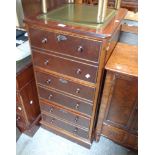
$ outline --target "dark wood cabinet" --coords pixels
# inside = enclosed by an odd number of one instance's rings
[[[33,62],[34,69],[38,92],[39,100],[41,107],[41,112],[42,116],[41,123],[42,127],[82,145],[89,148],[94,138],[95,125],[97,116],[97,110],[99,106],[100,94],[102,83],[101,79],[102,79],[104,72],[105,61],[110,57],[110,53],[107,57],[107,47],[110,46],[110,50],[114,49],[115,43],[111,43],[112,47],[108,43],[113,41],[117,42],[121,23],[128,10],[120,9],[116,15],[115,13],[115,18],[111,18],[111,22],[104,27],[98,28],[91,28],[69,24],[62,26],[65,23],[58,22],[51,20],[46,21],[38,19],[37,16],[30,17],[25,19],[31,45]]]
[[[96,129],[96,135],[97,141],[101,135],[105,136],[110,139],[123,145],[132,148],[137,149],[138,133],[138,86],[137,63],[137,47],[125,44],[118,43],[115,48],[111,57],[106,65],[107,72],[106,77],[102,98],[98,121]]]
[[[40,114],[40,110],[37,92],[34,76],[33,69],[31,61],[28,60],[26,63],[22,64],[23,63],[17,64],[16,84],[16,114],[17,112],[16,120],[17,126],[20,130],[20,131],[25,133],[29,135],[29,136],[33,136],[34,134],[37,130],[39,126]],[[20,68],[19,70],[17,69]]]

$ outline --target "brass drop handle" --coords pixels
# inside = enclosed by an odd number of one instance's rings
[[[47,82],[45,83],[50,84],[51,83],[51,79],[49,79],[45,81]]]
[[[82,46],[79,46],[77,50],[79,52],[83,52],[83,50],[84,50]]]
[[[49,64],[49,61],[47,60],[45,60],[44,64],[47,65]]]
[[[76,74],[80,75],[82,72],[82,70],[81,69],[77,69]]]
[[[53,109],[55,108],[51,107],[50,112],[51,113],[55,110]]]
[[[50,101],[53,97],[53,95],[51,93],[48,98]]]
[[[80,89],[78,88],[77,87],[76,93],[79,94],[80,93]]]
[[[79,119],[78,115],[77,117],[76,115],[74,122],[77,123]]]
[[[57,39],[58,42],[65,41],[67,40],[67,37],[63,35],[59,35],[58,34]]]
[[[51,124],[53,124],[55,120],[53,117],[51,120]]]
[[[73,132],[75,134],[77,134],[78,130],[78,128],[76,126]]]
[[[43,38],[42,41],[43,44],[47,43],[47,38]]]
[[[79,106],[81,106],[77,103],[75,107],[76,110],[79,110]]]

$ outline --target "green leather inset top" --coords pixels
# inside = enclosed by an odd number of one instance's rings
[[[46,21],[50,20],[57,21],[62,22],[60,23],[76,26],[85,26],[91,28],[100,28],[107,25],[110,20],[115,14],[116,10],[112,9],[107,9],[107,14],[106,18],[104,22],[100,24],[97,23],[97,19],[98,7],[96,6],[85,5],[75,4],[66,4],[61,7],[57,9],[51,11],[46,14],[39,15],[37,18],[40,19],[42,19]]]

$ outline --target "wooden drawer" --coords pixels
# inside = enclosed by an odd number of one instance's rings
[[[48,100],[48,101],[57,103],[61,105],[72,109],[83,113],[89,115],[93,114],[92,113],[92,106],[89,104],[73,98],[69,97],[53,91],[49,90],[39,87],[38,86],[39,96],[42,98]]]
[[[62,78],[61,78],[51,75],[39,72],[36,72],[36,75],[37,83],[51,87],[59,90],[64,91],[73,95],[77,95],[76,96],[84,98],[88,100],[93,101],[95,90],[95,88],[93,88],[82,85],[66,80]]]
[[[44,103],[40,103],[41,109],[43,111],[45,111],[60,118],[68,121],[75,124],[79,125],[88,129],[89,127],[90,120],[79,116],[77,115],[75,115],[71,113],[64,109],[56,107],[52,105],[48,105]]]
[[[90,82],[96,83],[97,71],[97,69],[98,67],[90,65],[83,64],[79,62],[73,61],[69,59],[64,59],[61,57],[56,56],[47,54],[40,53],[38,52],[34,52],[33,50],[33,53],[34,65],[37,66],[59,73],[63,74],[76,78]]]
[[[91,61],[98,62],[99,56],[100,54],[101,42],[94,41],[86,39],[75,37],[70,36],[56,33],[39,30],[34,29],[30,28],[29,31],[31,39],[31,43],[32,47],[36,47],[49,50],[63,54],[65,54],[83,59],[86,59]]]
[[[42,114],[42,120],[48,123],[49,124],[51,124],[51,126],[55,126],[62,129],[67,131],[70,132],[70,133],[75,135],[78,136],[85,138],[88,138],[88,131],[83,130],[79,128],[66,123],[61,120],[61,121],[52,117],[50,117],[46,115]]]

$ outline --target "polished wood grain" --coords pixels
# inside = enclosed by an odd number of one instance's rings
[[[39,87],[39,96],[44,99],[48,101],[52,104],[53,103],[67,107],[77,111],[78,112],[80,112],[84,114],[82,115],[91,116],[92,114],[92,104],[88,103],[89,102],[84,102],[78,99],[70,97],[71,96],[67,96],[63,94],[50,90]]]
[[[137,145],[134,144],[138,142],[129,142],[131,144],[127,146],[128,140],[130,141],[130,134],[132,135],[131,140],[135,136],[134,140],[135,139],[137,139],[138,128],[137,124],[138,116],[137,97],[138,99],[138,82],[137,77],[133,77],[128,75],[119,74],[114,72],[108,71],[103,92],[101,104],[99,114],[96,130],[96,139],[99,140],[101,134],[106,137],[115,141],[118,143],[131,148],[137,149]],[[128,139],[124,140],[126,136]]]
[[[89,149],[90,149],[91,145],[92,142],[88,141],[88,140],[78,136],[77,136],[73,134],[69,134],[71,133],[64,130],[58,128],[53,125],[52,127],[51,125],[46,123],[47,122],[41,121],[41,127],[51,132],[61,136],[67,139],[68,139],[73,142],[83,146]]]
[[[40,113],[40,108],[38,103],[39,103],[36,90],[35,80],[33,79],[29,84],[24,87],[25,88],[21,90],[20,93],[24,106],[28,119],[29,122],[31,122],[35,121],[37,115],[38,116]]]
[[[111,82],[110,92],[108,98],[108,103],[105,114],[104,118],[104,122],[113,126],[120,128],[124,130],[128,130],[131,123],[131,118],[134,108],[135,107],[137,103],[138,85],[137,85],[138,83],[136,78],[128,77],[118,74],[113,74],[112,77],[113,80]],[[108,74],[107,76],[109,76],[109,71]]]
[[[26,23],[32,50],[32,54],[35,74],[35,78],[37,79],[37,73],[39,72],[66,80],[68,80],[80,86],[81,85],[84,87],[89,87],[95,89],[93,101],[88,101],[86,95],[85,99],[71,94],[66,91],[60,91],[58,85],[53,88],[46,85],[37,83],[37,87],[40,98],[39,99],[40,103],[44,105],[46,104],[64,109],[69,113],[80,116],[89,120],[90,120],[87,135],[79,136],[74,135],[71,131],[67,129],[65,124],[59,128],[56,120],[56,124],[51,124],[47,121],[50,119],[42,119],[41,122],[42,126],[52,131],[64,136],[85,146],[90,146],[93,139],[97,115],[97,110],[99,107],[100,94],[102,83],[103,83],[102,78],[104,74],[104,70],[106,54],[106,48],[110,39],[114,32],[120,31],[121,22],[126,14],[128,10],[120,9],[117,13],[115,17],[111,21],[107,27],[99,29],[92,29],[85,27],[67,25],[64,27],[60,27],[58,24],[59,22],[39,20],[36,16],[32,16],[25,19]],[[78,54],[73,53],[78,49],[76,47],[81,45],[87,49],[86,52]],[[66,40],[58,46],[58,44],[55,40],[60,33]],[[44,107],[41,107],[42,112],[47,116],[55,118],[59,120],[58,116],[47,113],[45,109],[43,110]],[[38,36],[46,34],[47,39],[42,38],[43,36],[37,38],[34,36]],[[72,39],[72,43],[69,44],[66,38]],[[46,45],[40,45],[39,43],[41,39]],[[50,36],[54,44],[48,42]],[[62,122],[68,123],[67,119]],[[73,122],[68,122],[73,126]],[[66,90],[65,87],[60,89]],[[40,80],[44,80],[43,76]],[[108,35],[105,37],[107,31]],[[113,37],[115,38],[115,33]],[[85,127],[83,124],[83,129]]]
[[[42,114],[42,118],[44,122],[45,121],[46,123],[51,125],[52,126],[54,125],[56,127],[66,131],[75,136],[83,137],[83,138],[87,139],[88,135],[88,131],[83,130],[75,126],[73,126],[63,121],[53,117],[50,117],[44,114]]]
[[[35,67],[39,67],[44,68],[48,70],[52,70],[52,71],[56,72],[69,76],[86,81],[93,83],[96,83],[97,73],[98,66],[94,66],[87,64],[83,64],[77,61],[74,61],[70,59],[64,59],[64,57],[60,57],[53,55],[51,55],[34,51],[31,52],[33,52],[34,66]],[[63,65],[63,70],[62,68]]]
[[[119,43],[118,43],[113,52],[113,54],[106,65],[106,69],[112,71],[125,74],[130,75],[137,77],[138,77],[138,47],[136,46],[132,46],[127,44]]]
[[[114,141],[115,142],[124,146],[131,149],[131,148],[135,150],[139,149],[138,148],[138,136],[137,136],[133,134],[131,134],[121,129],[111,126],[107,124],[103,124],[102,129],[102,133],[100,134]]]
[[[104,123],[102,126],[102,133],[101,134],[106,137],[116,142],[121,143],[122,142],[124,138],[126,133],[124,131],[109,125]]]
[[[39,125],[38,123],[40,115],[40,110],[37,92],[36,89],[36,85],[35,83],[33,69],[31,61],[28,61],[28,63],[24,63],[22,67],[19,66],[19,64],[17,65],[18,71],[16,75],[16,108],[17,118],[16,123],[17,121],[17,126],[20,130],[20,131],[25,133],[30,136],[33,136],[37,130]],[[21,62],[20,64],[22,64]]]
[[[95,62],[98,62],[100,53],[99,54],[100,50],[99,50],[101,47],[101,42],[94,41],[87,39],[80,38],[68,35],[61,34],[61,31],[60,33],[56,33],[45,31],[35,29],[31,28],[29,31],[29,32],[31,36],[31,43],[32,47],[36,47],[52,51],[56,53],[65,54],[74,57],[76,57],[84,59]],[[63,38],[66,40],[61,40],[61,38]],[[60,42],[59,40],[60,38]]]
[[[123,145],[128,147],[131,148],[135,149],[136,151],[138,148],[138,136],[136,136],[133,134],[126,134],[126,137],[124,139],[124,144]]]
[[[101,134],[114,141],[122,145],[130,148],[137,149],[138,122],[138,85],[137,62],[137,47],[120,43],[117,44],[112,54],[105,67],[107,71],[106,76],[105,84],[104,85],[101,103],[98,120],[96,128],[96,140],[99,140]]]
[[[32,66],[32,62],[30,62],[25,66],[24,64],[24,67],[17,72],[16,77],[16,89],[19,90],[23,88],[32,78],[33,77],[34,77],[33,69]]]
[[[89,86],[83,86],[85,85],[75,83],[69,80],[67,80],[61,77],[60,79],[60,77],[45,73],[40,72],[36,72],[36,77],[37,83],[47,87],[49,87],[53,89],[57,89],[59,91],[68,93],[80,98],[88,100],[90,102],[92,102],[94,98],[95,88],[87,87]]]
[[[53,116],[57,117],[63,120],[67,121],[71,124],[73,124],[79,126],[81,127],[79,128],[84,128],[88,130],[89,128],[90,123],[90,119],[89,119],[86,117],[81,117],[80,115],[76,115],[70,111],[67,111],[66,109],[58,107],[58,106],[48,104],[44,102],[45,103],[41,103],[41,107],[42,113],[43,113],[50,116],[50,115]]]

